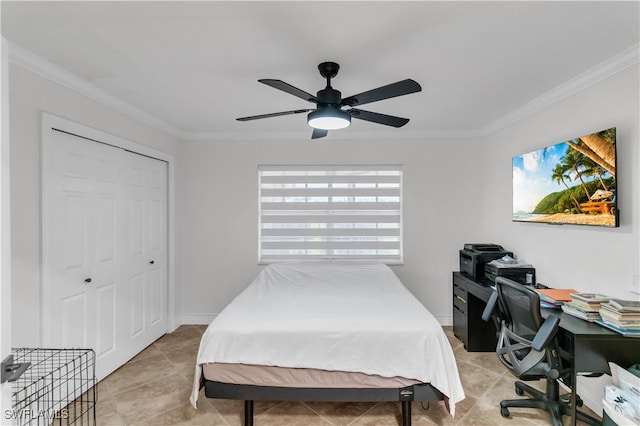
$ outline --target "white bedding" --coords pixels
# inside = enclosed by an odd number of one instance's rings
[[[273,264],[264,268],[249,286],[226,307],[208,327],[202,338],[198,354],[191,403],[196,406],[203,364],[217,362],[251,364],[297,368],[310,368],[375,374],[385,377],[403,377],[430,383],[448,397],[452,416],[456,403],[465,398],[452,349],[438,321],[404,286],[389,267],[381,263],[345,261],[309,261]]]

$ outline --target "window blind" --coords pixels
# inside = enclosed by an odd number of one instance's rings
[[[266,263],[282,260],[318,258],[341,259],[375,259],[390,263],[402,263],[402,166],[259,166],[259,262]]]

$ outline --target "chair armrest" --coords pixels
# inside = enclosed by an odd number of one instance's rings
[[[531,344],[532,349],[539,351],[543,350],[551,341],[554,337],[559,327],[560,319],[557,315],[550,315],[544,322],[536,334]]]
[[[490,320],[492,316],[495,312],[497,308],[498,302],[498,295],[496,291],[494,291],[491,295],[486,305],[482,315],[482,319],[486,322]]]

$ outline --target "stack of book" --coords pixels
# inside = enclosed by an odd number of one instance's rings
[[[612,298],[605,295],[594,293],[574,293],[570,295],[572,301],[565,302],[562,306],[563,312],[588,321],[594,321],[601,318],[599,311],[602,303],[607,303]]]
[[[627,336],[640,336],[640,301],[635,301],[616,299],[611,299],[609,302],[601,304],[599,312],[601,317],[599,323],[608,327]]]

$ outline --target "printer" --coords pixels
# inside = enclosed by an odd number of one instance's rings
[[[504,257],[506,255],[513,257],[513,253],[505,250],[502,246],[490,243],[465,243],[463,249],[459,251],[460,259],[460,271],[475,280],[481,280],[484,276],[485,271],[484,267],[487,262]]]
[[[508,262],[502,262],[502,258],[490,261],[484,265],[484,279],[494,283],[497,277],[502,277],[507,278],[524,285],[534,285],[536,282],[535,268],[530,264],[512,259]]]

